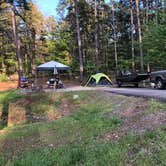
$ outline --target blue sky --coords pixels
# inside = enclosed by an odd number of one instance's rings
[[[34,0],[34,2],[38,5],[42,12],[46,15],[52,15],[56,16],[56,8],[58,4],[59,0]]]
[[[56,18],[57,16],[56,10],[59,0],[33,0],[39,7],[44,14],[48,16],[49,15],[54,15]],[[104,1],[108,2],[111,0],[106,0]]]

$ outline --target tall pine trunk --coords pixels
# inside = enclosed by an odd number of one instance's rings
[[[32,28],[31,30],[32,44],[31,42],[32,46],[31,55],[32,53],[31,58],[31,69],[32,77],[34,78],[36,74],[35,70],[36,72],[35,68],[36,69],[35,61],[36,47],[36,43],[35,45],[36,41],[36,33],[34,28]]]
[[[158,23],[158,13],[159,1],[157,0],[155,2],[155,22]]]
[[[117,48],[117,41],[116,34],[115,21],[115,12],[114,3],[112,0],[112,10],[113,14],[112,12],[113,22],[113,28],[114,42],[114,49],[115,63],[115,67],[117,71],[118,68],[118,61]]]
[[[75,12],[76,24],[77,38],[78,46],[79,56],[80,70],[80,81],[82,84],[83,80],[83,69],[84,71],[83,66],[83,61],[82,52],[81,48],[82,48],[81,42],[80,29],[79,20],[78,15],[78,11],[77,0],[74,0],[75,6]]]
[[[163,0],[163,21],[165,21],[166,19],[166,0]]]
[[[130,19],[131,23],[130,21],[131,35],[131,47],[132,61],[132,69],[134,73],[135,71],[135,61],[134,46],[134,34],[133,33],[134,29],[133,14],[133,0],[130,0]]]
[[[13,1],[11,4],[11,12],[12,18],[13,32],[15,45],[16,49],[16,53],[18,62],[18,87],[20,87],[20,81],[22,74],[23,67],[22,66],[22,60],[20,46],[20,42],[19,35],[18,35],[16,22],[15,9],[13,2],[14,3]]]
[[[4,37],[4,33],[2,32],[0,32],[0,51],[1,59],[1,63],[0,67],[2,72],[2,75],[5,75],[6,73],[6,68],[4,62],[5,57],[4,54],[5,56],[4,48],[2,48],[6,45]]]
[[[94,9],[95,23],[95,58],[96,70],[97,74],[99,71],[99,50],[98,35],[98,28],[97,13],[97,0],[95,0]]]
[[[148,23],[149,19],[149,0],[146,0],[146,6],[145,4],[146,8],[146,23]]]
[[[140,0],[136,0],[136,6],[137,20],[138,31],[139,45],[140,56],[140,60],[141,72],[144,72],[144,64],[143,55],[142,40],[141,28],[140,17],[139,1]]]

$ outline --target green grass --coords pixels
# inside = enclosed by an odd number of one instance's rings
[[[132,101],[136,101],[138,99],[119,96],[108,97],[97,92],[71,92],[73,93],[55,94],[57,95],[49,94],[35,94],[24,96],[32,99],[33,107],[30,104],[29,108],[38,113],[43,113],[43,107],[38,105],[42,104],[48,106],[53,105],[58,108],[60,106],[62,99],[66,98],[71,101],[71,105],[77,104],[80,107],[73,107],[70,115],[57,120],[37,123],[33,123],[21,125],[5,129],[3,133],[0,136],[0,165],[15,166],[52,166],[57,165],[59,166],[74,165],[100,166],[105,165],[117,166],[122,165],[145,165],[149,166],[156,165],[165,165],[166,161],[166,137],[164,128],[165,126],[157,128],[151,131],[147,131],[140,135],[136,135],[129,133],[116,141],[108,141],[104,138],[104,134],[109,131],[115,130],[118,126],[123,125],[123,121],[114,115],[107,116],[107,114],[112,112],[123,99],[130,105]],[[146,114],[153,112],[162,110],[165,108],[165,104],[157,101],[151,101],[150,99],[151,106],[146,109]],[[79,98],[75,99],[74,100],[73,95],[79,95]],[[127,103],[125,103],[124,107],[127,108]],[[120,109],[124,109],[122,105]]]
[[[6,91],[0,92],[0,101],[1,109],[6,113],[7,113],[9,104],[11,102],[13,102],[21,98],[23,95],[19,94],[16,90],[8,90],[10,91]]]
[[[0,129],[1,129],[5,127],[6,127],[6,122],[1,120],[1,118],[3,118],[7,117],[8,113],[9,105],[10,102],[13,102],[21,98],[23,95],[19,94],[18,94],[16,90],[11,90],[7,91],[4,91],[0,92],[0,115],[1,113],[0,122]]]
[[[9,160],[7,165],[14,166],[31,166],[46,165],[50,166],[55,165],[63,165],[61,166],[70,165],[111,165],[115,166],[131,164],[134,165],[141,165],[139,166],[145,165],[149,166],[154,165],[165,165],[166,156],[165,151],[164,144],[166,140],[164,135],[162,131],[159,129],[153,132],[153,137],[149,137],[147,133],[141,136],[137,136],[129,135],[123,138],[117,142],[105,142],[101,140],[93,140],[86,142],[82,141],[79,143],[70,143],[62,145],[56,147],[41,147],[28,150],[18,156],[13,156],[12,160]]]

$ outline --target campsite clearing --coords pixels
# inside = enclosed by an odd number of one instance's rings
[[[8,111],[9,102],[19,103],[26,108],[28,118],[26,122],[17,126],[7,127],[0,131],[0,163],[3,165],[18,165],[22,166],[27,165],[39,166],[56,165],[98,165],[114,163],[114,165],[164,165],[166,157],[165,136],[165,118],[166,114],[165,110],[166,104],[153,99],[147,100],[142,98],[128,97],[102,92],[93,91],[57,93],[42,93],[23,95],[18,95],[15,91],[0,92],[1,104],[5,106],[3,110]],[[49,119],[47,115],[52,115],[52,110],[59,112],[60,116],[54,119]]]

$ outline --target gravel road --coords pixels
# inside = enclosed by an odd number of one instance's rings
[[[97,90],[104,91],[108,92],[113,93],[124,95],[131,96],[144,97],[160,99],[161,100],[166,101],[166,90],[162,90],[143,88],[121,88],[105,87],[88,87],[74,86],[76,87],[71,87],[64,89],[59,89],[55,91],[58,92],[62,92],[71,91],[75,91],[92,90]]]
[[[125,95],[130,96],[134,96],[143,97],[154,98],[159,99],[165,101],[166,101],[166,90],[149,89],[145,88],[107,88],[105,91],[113,93]]]

